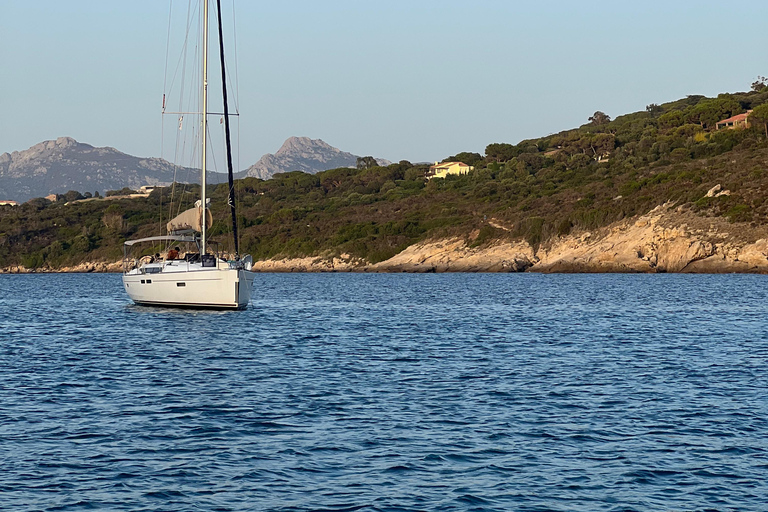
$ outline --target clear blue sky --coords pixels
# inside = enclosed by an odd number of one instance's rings
[[[395,160],[432,161],[463,151],[483,152],[487,143],[517,141],[579,126],[597,109],[616,116],[689,95],[744,91],[758,75],[768,75],[768,2],[760,0],[727,3],[719,1],[605,1],[403,0],[369,1],[349,0],[262,2],[242,0],[236,4],[240,119],[240,168],[246,168],[266,152],[274,152],[291,135],[317,137],[345,151]],[[160,156],[160,106],[163,90],[169,2],[158,0],[108,1],[0,0],[0,106],[0,152],[25,149],[40,141],[67,135],[96,146],[111,146],[136,156]]]

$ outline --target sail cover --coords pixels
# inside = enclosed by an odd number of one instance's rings
[[[175,233],[187,231],[191,231],[200,232],[202,229],[202,208],[196,207],[182,212],[167,223],[167,229],[169,233]],[[209,228],[212,226],[212,216],[210,210],[206,208],[206,227]]]

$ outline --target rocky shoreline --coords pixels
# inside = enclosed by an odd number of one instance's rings
[[[663,205],[642,216],[621,221],[593,232],[579,232],[555,239],[535,249],[525,241],[501,241],[484,246],[472,247],[471,239],[453,238],[421,242],[413,245],[388,260],[374,264],[344,254],[339,257],[311,257],[263,260],[253,263],[256,272],[403,272],[420,273],[443,272],[483,272],[604,273],[608,272],[639,273],[768,273],[768,228],[728,222],[724,219],[702,217],[678,207]],[[3,268],[0,273],[59,272],[121,272],[121,262],[90,262],[67,268],[30,270],[22,267]]]
[[[57,268],[45,267],[34,269],[29,269],[20,265],[5,267],[0,269],[0,274],[15,274],[38,273],[115,273],[122,272],[122,260],[115,262],[85,262],[74,266]]]
[[[689,211],[669,205],[663,205],[642,216],[621,221],[594,232],[581,232],[558,238],[535,249],[525,241],[506,241],[475,248],[471,246],[471,240],[455,238],[422,242],[413,245],[388,260],[375,264],[369,264],[345,257],[337,258],[307,258],[260,261],[255,263],[256,270],[266,272],[337,272],[341,271],[376,272],[505,272],[588,273],[768,273],[768,228],[731,223],[724,219],[701,217]]]

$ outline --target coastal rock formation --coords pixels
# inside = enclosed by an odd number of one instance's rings
[[[263,260],[254,262],[252,270],[256,272],[346,272],[352,271],[363,270],[367,267],[364,261],[353,259],[348,255],[343,254],[341,257],[316,257],[290,258]]]
[[[342,253],[341,257],[314,257],[265,260],[255,262],[253,269],[258,272],[400,272],[420,273],[441,272],[521,272],[531,267],[537,260],[531,247],[524,242],[518,243],[500,242],[484,248],[472,248],[463,238],[451,238],[414,244],[392,258],[374,265]]]
[[[480,247],[472,247],[471,239],[453,238],[421,242],[413,245],[388,260],[374,264],[347,258],[312,258],[269,260],[256,263],[255,270],[271,272],[311,271],[418,272],[623,272],[660,273],[666,272],[727,273],[731,272],[752,273],[768,272],[768,228],[728,223],[725,219],[703,217],[670,205],[663,205],[640,217],[624,220],[594,232],[579,232],[555,239],[535,250],[525,241],[499,241]]]
[[[768,229],[731,224],[721,218],[706,218],[665,204],[632,221],[621,221],[594,233],[581,233],[558,239],[537,251],[539,261],[532,270],[543,272],[768,272]]]
[[[33,273],[113,273],[122,271],[122,261],[114,262],[86,262],[73,266],[57,268],[45,267],[34,269],[29,269],[20,265],[7,267],[0,269],[0,273],[14,274]]]
[[[538,261],[531,246],[524,242],[499,242],[483,248],[473,248],[462,238],[452,238],[443,240],[414,244],[392,258],[380,263],[369,266],[367,270],[385,272],[520,272],[529,269]]]
[[[88,273],[95,272],[99,273],[112,272],[122,272],[122,261],[117,262],[90,262],[84,263],[70,267],[66,267],[58,270],[59,272],[78,273]]]

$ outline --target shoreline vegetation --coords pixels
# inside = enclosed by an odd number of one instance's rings
[[[467,238],[456,237],[418,242],[385,261],[372,263],[348,254],[265,259],[254,262],[254,272],[319,272],[416,273],[471,272],[503,273],[516,272],[569,273],[768,273],[768,227],[753,227],[733,224],[721,219],[704,218],[670,204],[657,207],[645,215],[618,222],[593,232],[576,232],[541,245],[536,250],[526,241],[495,241],[479,247],[472,245],[480,233],[474,232]],[[122,272],[122,261],[110,262],[86,262],[70,267],[45,267],[33,269],[20,266],[0,268],[0,273]],[[741,237],[734,234],[734,227],[740,232]]]
[[[309,175],[300,171],[278,174],[267,180],[247,178],[235,182],[239,212],[238,222],[242,252],[253,255],[256,271],[270,272],[729,272],[768,273],[768,81],[756,81],[750,92],[720,95],[715,98],[692,96],[613,119],[598,111],[581,127],[515,144],[497,143],[487,145],[484,155],[465,151],[445,158],[444,162],[460,161],[474,168],[466,174],[428,179],[429,165],[404,161],[381,167],[370,157],[359,159],[357,168],[340,168]],[[0,206],[0,272],[120,271],[124,240],[157,235],[176,209],[187,208],[199,185],[178,184],[155,189],[146,197],[82,201],[79,192],[71,191],[55,202],[40,197],[18,206]],[[214,218],[226,219],[227,184],[211,185]],[[208,233],[227,246],[229,223],[219,219]],[[719,121],[750,112],[747,123],[730,129]],[[129,195],[129,189],[107,193]]]

